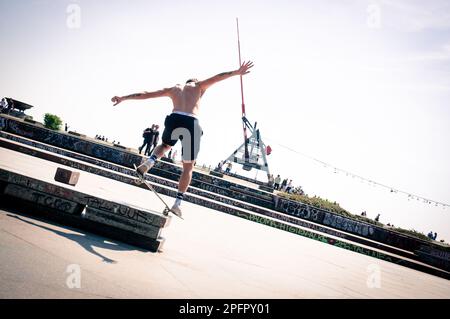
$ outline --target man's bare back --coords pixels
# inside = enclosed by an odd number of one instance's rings
[[[173,112],[180,112],[192,114],[197,116],[199,111],[199,101],[209,87],[215,83],[236,75],[244,75],[250,72],[249,69],[253,67],[253,62],[244,62],[239,69],[233,71],[221,73],[202,81],[198,81],[194,79],[190,80],[183,86],[179,84],[173,87],[163,89],[158,91],[138,93],[120,97],[115,95],[111,100],[114,104],[114,106],[125,100],[136,99],[146,99],[166,96],[171,98],[173,103]]]
[[[198,115],[199,107],[199,103],[201,98],[203,94],[201,87],[194,82],[190,82],[183,86],[177,85],[170,89],[169,96],[172,100],[173,104],[173,112],[181,112],[196,115]]]

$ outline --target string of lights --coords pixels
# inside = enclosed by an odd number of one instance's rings
[[[291,152],[295,153],[315,162],[319,164],[323,167],[327,169],[332,169],[335,174],[344,174],[348,177],[355,179],[357,179],[362,182],[365,182],[370,185],[375,187],[379,187],[387,190],[391,193],[405,195],[408,200],[413,201],[411,200],[422,202],[426,204],[433,205],[437,207],[442,207],[443,209],[450,208],[450,204],[445,203],[414,194],[383,184],[353,173],[349,171],[336,167],[333,165],[309,155],[296,150],[290,147],[277,142],[272,139],[265,137],[266,140],[270,140],[274,143],[283,148]]]

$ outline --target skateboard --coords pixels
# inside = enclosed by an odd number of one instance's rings
[[[137,168],[135,164],[133,164],[134,168],[136,171],[137,179],[135,180],[136,184],[140,185],[141,184],[145,184],[147,188],[153,192],[159,199],[164,205],[165,207],[163,211],[163,215],[168,216],[169,214],[169,212],[173,214],[179,218],[184,219],[183,217],[179,215],[171,209],[168,205],[162,198],[155,190],[147,180],[146,180],[137,173]]]

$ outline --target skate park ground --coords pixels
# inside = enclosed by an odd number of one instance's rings
[[[450,298],[450,284],[448,280],[325,244],[189,203],[183,203],[184,220],[172,218],[171,224],[161,232],[166,239],[162,252],[154,253],[70,227],[60,225],[29,216],[26,211],[0,211],[0,298],[246,298]],[[155,210],[162,210],[163,206],[155,196],[148,191],[83,172],[75,189]],[[43,180],[52,181],[56,164],[0,148],[0,167]],[[81,271],[80,288],[69,288],[67,283],[72,265],[78,265]],[[371,284],[375,270],[377,275],[378,285]],[[170,204],[174,199],[163,196]]]

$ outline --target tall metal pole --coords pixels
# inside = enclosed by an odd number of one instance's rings
[[[247,133],[246,126],[244,120],[243,121],[243,131],[244,135],[245,151],[245,161],[247,164],[249,160],[248,143]],[[246,117],[245,108],[244,96],[243,85],[243,77],[244,76],[240,75],[241,96],[242,104],[242,118]],[[238,47],[239,59],[239,68],[242,64],[241,59],[240,42],[240,38],[239,25],[238,18],[236,18],[237,28]]]

